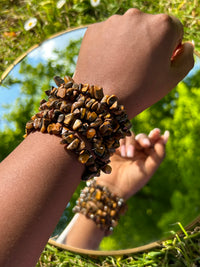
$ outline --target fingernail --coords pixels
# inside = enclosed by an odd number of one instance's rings
[[[121,145],[121,155],[122,157],[126,157],[126,149],[125,145]]]
[[[127,157],[132,158],[133,158],[134,154],[134,149],[133,145],[129,145],[127,149]]]
[[[164,144],[166,144],[169,138],[170,134],[171,133],[167,130],[165,131],[163,137],[164,135]]]
[[[143,144],[143,145],[148,146],[152,145],[151,144],[149,140],[150,139],[145,138],[142,140]]]
[[[194,46],[192,47],[195,47],[195,43],[193,39],[190,43]]]
[[[149,136],[150,138],[154,135],[155,131],[159,132],[159,134],[161,130],[158,128],[154,128],[154,129],[150,131]]]

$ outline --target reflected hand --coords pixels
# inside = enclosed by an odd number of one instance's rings
[[[164,135],[161,135],[159,129],[155,128],[148,135],[141,133],[136,136],[133,134],[131,136],[121,140],[121,144],[119,148],[116,152],[111,158],[111,162],[112,170],[111,174],[103,174],[96,179],[99,184],[107,186],[113,192],[127,200],[129,198],[144,186],[150,179],[160,165],[163,160],[165,156],[165,145],[167,142],[169,136],[169,132],[165,131]]]

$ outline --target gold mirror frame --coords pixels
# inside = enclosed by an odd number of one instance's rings
[[[62,244],[57,242],[52,238],[51,237],[48,241],[49,244],[59,248],[65,250],[80,254],[92,255],[101,256],[111,256],[124,255],[140,253],[151,250],[157,248],[162,248],[163,246],[163,242],[169,239],[173,239],[177,233],[178,235],[181,232],[177,232],[176,234],[172,235],[167,238],[160,240],[155,241],[147,244],[133,248],[117,250],[102,251],[98,250],[91,250],[78,248]],[[8,75],[14,67],[18,64],[31,52],[35,49],[42,45],[45,42],[54,38],[75,30],[86,28],[89,25],[84,25],[86,26],[82,26],[69,29],[58,33],[51,36],[39,44],[34,45],[24,53],[15,60],[3,73],[0,78],[0,86],[3,81]],[[200,224],[200,215],[187,226],[184,228],[187,230],[194,229],[195,225]],[[198,51],[194,51],[195,55],[200,58],[200,54]]]

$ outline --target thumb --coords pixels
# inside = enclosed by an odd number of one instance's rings
[[[184,78],[193,67],[194,65],[194,56],[193,58],[194,47],[193,43],[189,42],[185,42],[175,53],[172,59],[171,60],[171,70],[175,80],[177,80],[177,83]]]

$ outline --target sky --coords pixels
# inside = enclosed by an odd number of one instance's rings
[[[57,54],[53,51],[58,50],[62,50],[69,45],[69,41],[78,39],[77,40],[84,36],[84,34],[86,30],[86,28],[80,28],[82,29],[77,29],[63,34],[59,36],[52,39],[47,40],[42,43],[36,48],[29,53],[26,57],[28,61],[28,63],[34,66],[35,64],[35,66],[39,63],[44,63],[48,61],[50,59],[57,59]],[[20,87],[17,83],[9,88],[5,88],[4,86],[0,85],[0,130],[4,129],[5,121],[2,117],[5,112],[9,112],[9,110],[4,108],[3,105],[8,104],[12,104],[14,103],[16,98],[20,96]],[[8,75],[19,79],[23,79],[23,76],[19,73],[20,67],[20,63],[18,63],[11,71]],[[5,80],[6,82],[6,77]]]

